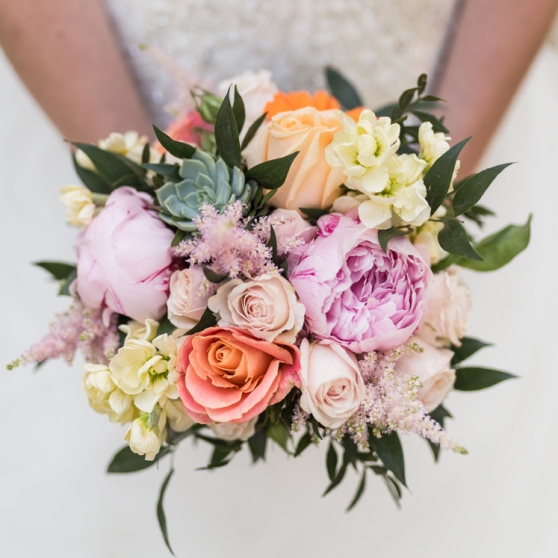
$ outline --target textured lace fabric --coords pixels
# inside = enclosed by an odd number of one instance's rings
[[[197,76],[214,83],[245,71],[265,68],[271,70],[278,85],[283,90],[324,88],[323,67],[328,64],[338,68],[357,86],[367,106],[377,107],[390,101],[404,89],[413,86],[418,75],[423,72],[431,73],[437,60],[454,11],[455,0],[106,0],[107,6],[136,75],[141,90],[157,121],[164,119],[164,108],[176,98],[175,80],[161,59],[165,57],[191,76]],[[140,45],[148,45],[147,51]]]

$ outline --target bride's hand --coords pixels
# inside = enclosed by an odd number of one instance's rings
[[[444,62],[444,70],[435,93],[449,102],[446,121],[453,140],[460,140],[470,136],[475,137],[461,154],[461,177],[474,172],[491,138],[553,22],[558,0],[462,0],[463,7],[449,52]]]
[[[0,0],[0,44],[24,83],[65,138],[70,140],[94,142],[114,131],[136,130],[141,133],[152,134],[149,120],[111,28],[101,0]]]

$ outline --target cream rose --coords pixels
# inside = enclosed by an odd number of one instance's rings
[[[460,279],[460,267],[452,266],[447,269],[435,274],[429,290],[429,299],[426,306],[424,322],[418,332],[419,336],[426,341],[438,346],[447,346],[451,344],[455,346],[461,346],[460,339],[465,336],[468,324],[468,318],[471,308],[471,299],[469,287]]]
[[[327,344],[310,344],[305,338],[300,345],[301,359],[301,370],[300,374],[302,395],[300,401],[301,408],[305,411],[312,414],[318,422],[329,428],[338,428],[348,420],[358,409],[365,396],[365,388],[358,364],[354,355],[335,343]]]
[[[398,360],[395,367],[395,374],[403,376],[417,376],[422,385],[417,395],[418,399],[422,402],[427,412],[431,412],[439,406],[453,387],[456,376],[455,371],[451,367],[451,360],[454,353],[448,349],[438,348],[415,336],[408,341],[418,343],[422,348],[423,352],[416,352],[405,355]]]
[[[275,340],[293,344],[297,335],[303,326],[305,309],[303,305],[298,301],[293,287],[287,280],[280,276],[275,277],[264,275],[256,279],[244,282],[239,279],[232,280],[220,287],[215,295],[209,299],[208,304],[211,311],[219,314],[220,318],[218,325],[223,326],[234,326],[249,332],[255,337],[269,341]]]
[[[89,225],[95,213],[96,207],[93,198],[92,192],[87,188],[80,186],[71,184],[60,188],[60,199],[67,209],[67,220],[70,225],[83,227]]]
[[[247,422],[239,423],[213,423],[209,425],[212,430],[217,437],[223,440],[230,441],[239,440],[246,441],[255,434],[255,427],[258,417],[255,417]]]
[[[203,269],[199,266],[192,266],[187,269],[175,271],[170,278],[170,294],[167,303],[169,321],[178,328],[190,329],[199,321],[207,305],[207,297],[199,296],[199,290],[204,278]]]
[[[325,149],[333,140],[334,135],[343,128],[343,113],[338,110],[319,111],[311,106],[278,114],[262,127],[244,154],[249,167],[273,159],[280,158],[298,151],[285,182],[270,200],[270,204],[277,208],[296,209],[301,207],[324,208],[331,206],[335,198],[340,195],[340,186],[344,180],[342,168],[331,168],[325,157]]]

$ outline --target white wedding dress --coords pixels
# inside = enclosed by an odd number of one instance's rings
[[[354,474],[323,500],[320,495],[327,483],[323,450],[309,449],[302,459],[289,459],[278,448],[268,452],[268,464],[251,466],[246,451],[225,468],[212,472],[194,470],[205,464],[209,450],[184,443],[176,455],[174,475],[165,501],[171,541],[178,556],[248,558],[365,556],[435,558],[552,558],[558,547],[558,487],[554,471],[558,452],[556,443],[558,375],[554,367],[558,309],[555,234],[551,228],[558,199],[554,167],[558,137],[558,54],[550,42],[540,52],[483,162],[484,167],[513,160],[521,163],[507,170],[487,194],[487,204],[498,210],[489,232],[510,222],[521,223],[534,211],[532,247],[504,270],[486,275],[467,273],[475,301],[469,334],[496,343],[474,361],[519,373],[523,378],[483,392],[451,394],[446,404],[456,417],[447,427],[471,455],[444,454],[435,466],[426,443],[416,438],[404,439],[410,493],[404,494],[402,511],[397,511],[380,480],[369,477],[366,495],[350,514],[343,513],[358,483]],[[268,67],[282,88],[323,87],[321,69],[326,63],[340,68],[357,85],[370,107],[379,106],[413,84],[419,72],[432,71],[452,20],[453,2],[446,0],[304,0],[275,2],[258,0],[110,0],[109,9],[156,121],[162,122],[164,105],[172,100],[172,79],[137,44],[146,43],[190,72],[216,81],[246,70]],[[50,363],[36,373],[27,368],[1,373],[2,451],[0,462],[0,550],[4,557],[82,558],[167,556],[156,522],[155,501],[169,463],[135,475],[109,476],[103,473],[110,456],[123,445],[123,430],[90,410],[81,388],[82,361],[69,368],[63,363]],[[2,360],[9,362],[42,335],[53,312],[64,310],[68,300],[55,298],[55,286],[28,262],[43,259],[72,260],[72,235],[56,197],[59,187],[75,179],[67,148],[16,77],[4,58],[0,58],[0,161],[2,193],[0,303],[3,325],[0,340]]]

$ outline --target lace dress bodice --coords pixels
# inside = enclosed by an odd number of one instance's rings
[[[288,0],[273,2],[269,0],[106,0],[108,8],[137,77],[140,88],[155,117],[161,119],[164,108],[176,95],[170,63],[161,63],[162,56],[190,74],[214,83],[248,70],[270,69],[278,85],[283,90],[324,88],[323,67],[328,64],[338,68],[356,85],[368,106],[377,107],[390,101],[404,89],[413,86],[418,75],[423,72],[432,73],[450,24],[457,3],[453,0]]]

